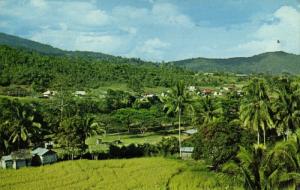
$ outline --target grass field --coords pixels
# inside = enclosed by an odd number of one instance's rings
[[[133,143],[136,144],[145,144],[143,143],[155,144],[162,140],[163,137],[168,137],[173,136],[177,137],[179,135],[175,134],[171,134],[165,135],[157,133],[151,132],[147,132],[149,133],[141,134],[124,134],[120,135],[116,134],[112,134],[104,136],[94,136],[88,139],[87,139],[86,143],[91,151],[104,151],[108,149],[108,145],[102,144],[99,145],[96,143],[98,138],[102,140],[102,142],[108,142],[106,143],[112,142],[116,140],[119,140],[123,143],[120,145],[124,145],[126,146]],[[182,139],[186,138],[186,135],[182,135]]]
[[[44,190],[62,189],[66,190],[71,189],[92,189],[115,190],[183,190],[206,189],[241,189],[241,187],[229,185],[235,181],[225,175],[208,171],[203,163],[198,163],[191,161],[184,161],[161,158],[140,158],[136,159],[111,160],[93,161],[89,160],[67,161],[52,165],[33,168],[34,167],[17,170],[0,170],[0,190],[31,190],[46,189]]]

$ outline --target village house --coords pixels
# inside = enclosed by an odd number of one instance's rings
[[[248,77],[250,75],[244,74],[236,74],[236,77],[242,77],[240,78]]]
[[[202,95],[211,95],[214,91],[215,90],[209,89],[203,89],[202,91]]]
[[[215,74],[213,73],[205,73],[202,75],[207,76],[213,76]]]
[[[12,168],[14,169],[18,169],[23,167],[32,166],[37,166],[42,165],[49,164],[53,163],[57,161],[57,156],[56,152],[53,151],[48,149],[42,148],[37,148],[31,152],[28,150],[21,150],[14,152],[13,151],[10,155],[4,156],[2,156],[1,161],[1,167],[4,169]]]
[[[86,94],[86,92],[84,91],[75,91],[75,96],[85,96]]]
[[[189,135],[192,135],[198,132],[198,130],[196,129],[189,129],[183,132],[187,134]]]
[[[191,159],[192,158],[193,150],[194,152],[194,147],[182,147],[180,148],[181,154],[181,158],[184,159]]]
[[[220,92],[216,91],[215,91],[213,95],[216,96],[222,96],[223,95],[222,92],[218,91]]]
[[[189,86],[188,89],[190,92],[195,92],[196,91],[196,87],[194,86]]]
[[[49,97],[54,96],[58,93],[56,91],[52,91],[48,90],[44,92],[43,93],[43,97],[46,98],[51,98]]]
[[[50,164],[57,162],[57,156],[56,152],[53,151],[45,148],[36,148],[36,149],[32,151],[32,164],[37,166],[41,165]]]
[[[26,150],[19,150],[21,151],[17,151],[10,154],[12,155],[3,156],[1,159],[1,167],[4,169],[12,168],[17,169],[24,167],[31,166],[31,154]]]

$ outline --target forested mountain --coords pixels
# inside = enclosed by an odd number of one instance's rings
[[[270,52],[257,55],[250,57],[239,57],[224,59],[195,58],[165,63],[169,66],[171,65],[195,71],[210,72],[222,72],[245,73],[263,73],[276,74],[283,73],[300,74],[300,55],[291,54],[281,51],[276,52]],[[72,57],[94,60],[105,60],[109,62],[127,63],[134,64],[141,64],[145,63],[150,64],[154,64],[152,63],[143,61],[137,58],[124,58],[117,56],[94,52],[80,51],[66,51],[47,45],[11,35],[0,33],[0,45],[7,45],[11,47],[38,52],[42,54],[59,56]]]
[[[224,59],[219,59],[197,58],[189,59],[178,61],[168,63],[168,64],[177,66],[195,71],[212,72],[232,72],[237,73],[262,73],[277,74],[285,72],[293,74],[300,74],[300,55],[291,54],[281,51],[276,52],[270,52],[257,55],[250,57],[240,57]]]
[[[53,88],[57,88],[61,86],[73,88],[96,88],[100,86],[104,83],[129,83],[140,84],[146,87],[159,86],[169,87],[174,85],[179,80],[192,81],[191,75],[193,72],[187,71],[180,68],[172,67],[165,65],[160,65],[152,63],[143,62],[138,59],[129,59],[114,57],[106,60],[92,59],[88,57],[76,57],[64,55],[60,56],[48,55],[42,54],[35,51],[31,51],[13,48],[6,46],[0,45],[0,85],[5,86],[14,85],[31,85],[35,90],[40,91],[44,90],[49,87]]]

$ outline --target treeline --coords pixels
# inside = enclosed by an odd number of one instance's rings
[[[133,81],[137,81],[146,87],[160,86],[169,87],[174,85],[178,80],[193,81],[192,72],[185,71],[181,69],[142,61],[138,59],[128,59],[119,57],[115,57],[108,59],[104,59],[100,60],[91,56],[70,56],[66,55],[60,56],[55,56],[43,55],[36,52],[27,51],[20,49],[16,49],[6,46],[0,46],[0,85],[7,86],[14,84],[19,85],[30,85],[37,91],[42,91],[48,88],[56,89],[61,86],[72,88],[96,88],[107,82],[114,82],[129,83]]]
[[[300,83],[298,78],[287,76],[282,76],[278,77],[253,77],[243,88],[243,94],[238,99],[234,96],[228,96],[224,99],[219,101],[212,97],[207,97],[193,104],[195,111],[195,122],[198,122],[199,131],[194,137],[194,142],[195,150],[193,155],[195,159],[202,159],[206,160],[213,170],[225,172],[234,176],[235,180],[243,179],[245,189],[296,189],[300,184],[300,122],[300,89]]]
[[[111,90],[108,90],[106,96],[100,99],[80,98],[74,97],[71,92],[67,91],[60,92],[51,99],[44,101],[25,102],[15,99],[0,98],[0,155],[6,154],[19,149],[26,149],[32,147],[44,146],[43,144],[47,142],[55,142],[56,146],[64,150],[66,155],[77,156],[84,154],[87,148],[85,141],[88,137],[99,134],[118,133],[129,133],[142,134],[149,131],[163,130],[166,124],[174,123],[174,118],[165,114],[163,110],[163,104],[157,96],[145,98],[136,97],[127,92]]]

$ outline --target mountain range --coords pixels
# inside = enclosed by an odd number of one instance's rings
[[[285,73],[296,74],[300,74],[300,55],[292,54],[281,51],[275,52],[269,52],[256,55],[249,57],[237,57],[224,59],[206,58],[194,58],[170,62],[164,63],[170,65],[183,68],[194,71],[199,72],[222,72],[245,73],[261,73],[276,74]],[[110,55],[102,53],[85,51],[67,51],[56,48],[46,44],[41,43],[15,36],[3,33],[0,33],[0,45],[5,45],[10,46],[15,48],[19,48],[31,51],[36,51],[42,54],[76,56],[93,58],[98,59],[107,59],[116,58],[117,56]]]

